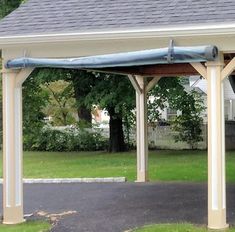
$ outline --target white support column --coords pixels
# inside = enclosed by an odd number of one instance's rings
[[[136,91],[136,133],[137,155],[137,178],[136,182],[147,182],[148,180],[148,135],[147,114],[147,94],[156,84],[160,78],[161,77],[155,77],[149,82],[147,82],[147,78],[142,76],[138,76],[130,75],[129,78],[132,84]]]
[[[20,223],[24,221],[23,214],[23,193],[22,170],[22,154],[23,150],[22,145],[22,83],[33,70],[23,71],[19,71],[3,70],[2,76],[3,82],[3,151],[3,224],[15,224]],[[25,75],[21,74],[25,73]]]
[[[228,227],[228,225],[226,222],[226,193],[225,170],[225,148],[224,117],[224,95],[222,77],[222,71],[224,63],[222,57],[220,61],[212,62],[207,62],[207,70],[208,92],[207,96],[208,98],[207,103],[208,101],[208,227],[211,229],[224,229]]]
[[[141,93],[136,92],[136,113],[137,138],[137,182],[144,182],[148,181],[148,138],[147,111],[147,93],[146,89],[147,83],[146,78],[141,76],[136,76],[136,79],[141,89]]]

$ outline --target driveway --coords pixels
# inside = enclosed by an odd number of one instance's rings
[[[70,211],[77,211],[77,213],[64,217],[53,230],[55,232],[121,232],[135,227],[153,223],[176,222],[188,222],[200,224],[206,224],[207,220],[207,186],[204,184],[178,183],[104,183],[100,184],[96,183],[90,184],[26,184],[24,188],[25,213],[32,213],[38,210],[45,211],[51,213],[60,213]],[[228,219],[230,224],[235,223],[235,185],[229,185],[227,193],[228,197]]]

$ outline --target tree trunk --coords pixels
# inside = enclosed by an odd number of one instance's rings
[[[78,110],[78,114],[79,120],[82,120],[90,124],[92,123],[92,119],[91,110],[88,110],[85,106],[81,105],[82,106],[79,106]]]
[[[85,86],[83,86],[81,82],[84,81],[85,77],[83,78],[84,73],[80,71],[80,72],[75,74],[78,76],[73,76],[72,81],[74,87],[75,97],[77,103],[77,107],[78,117],[80,121],[84,121],[85,122],[89,125],[91,125],[92,121],[92,118],[91,109],[90,109],[83,103],[86,96],[91,90],[91,88],[89,85]]]
[[[108,110],[110,118],[109,125],[110,136],[109,141],[109,152],[123,152],[127,149],[126,148],[124,140],[123,125],[122,119],[121,115],[120,115],[114,112],[116,111],[112,107],[108,109]]]

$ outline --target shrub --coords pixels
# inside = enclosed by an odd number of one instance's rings
[[[45,126],[41,131],[38,136],[34,140],[27,143],[25,140],[24,147],[25,150],[44,151],[89,151],[106,150],[108,145],[108,140],[101,135],[101,131],[84,129],[70,128],[61,129],[55,128],[49,126]]]

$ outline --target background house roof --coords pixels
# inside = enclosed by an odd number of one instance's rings
[[[191,88],[198,88],[204,92],[206,95],[207,93],[207,80],[200,78],[200,76],[190,76],[189,79],[190,84]],[[223,81],[224,85],[224,99],[227,100],[235,100],[235,95],[230,83],[230,82],[227,78]]]
[[[235,22],[235,1],[231,0],[141,0],[54,0],[30,0],[0,22],[0,37],[9,36],[41,34],[66,33],[85,32],[90,31],[128,29],[152,27],[156,28],[159,27],[179,25],[191,25],[208,23],[209,24],[216,23]]]

